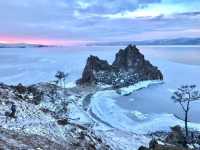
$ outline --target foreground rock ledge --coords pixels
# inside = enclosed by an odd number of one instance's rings
[[[77,79],[77,84],[79,85],[83,85],[100,84],[98,83],[104,84],[111,85],[116,88],[124,87],[127,86],[132,85],[140,81],[149,80],[163,80],[163,76],[161,72],[157,67],[152,65],[149,61],[145,60],[144,55],[140,53],[138,48],[134,45],[129,45],[127,48],[119,50],[120,51],[116,54],[114,62],[113,62],[111,66],[106,60],[102,60],[100,59],[96,56],[90,56],[87,60],[87,61],[86,65],[82,74],[82,78],[78,80]]]

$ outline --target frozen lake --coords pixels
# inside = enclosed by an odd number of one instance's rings
[[[11,84],[16,84],[20,82],[26,84],[31,84],[36,82],[53,80],[55,74],[57,70],[61,70],[71,73],[67,81],[73,81],[80,77],[83,68],[85,64],[86,60],[89,55],[96,55],[111,62],[113,61],[115,53],[121,48],[124,48],[119,46],[113,47],[104,47],[106,46],[98,47],[89,47],[83,46],[81,47],[75,47],[53,48],[22,48],[0,49],[0,81],[5,82]],[[169,60],[182,63],[200,65],[200,47],[184,47],[180,46],[172,47],[171,46],[167,47],[139,46],[142,52],[147,57],[154,60],[160,59],[165,60]]]
[[[16,83],[30,84],[45,81],[54,80],[54,75],[58,69],[71,73],[67,81],[69,82],[74,81],[80,77],[87,58],[90,55],[96,55],[103,59],[109,60],[110,64],[113,61],[115,54],[121,47],[118,46],[114,47],[89,47],[83,46],[81,47],[46,48],[27,48],[23,49],[19,48],[9,49],[0,49],[0,82],[4,82],[10,84],[18,84]],[[200,47],[196,47],[190,46],[186,47],[180,46],[167,46],[163,47],[155,46],[139,46],[139,48],[146,57],[152,61],[152,63],[158,66],[164,74],[164,79],[165,83],[161,85],[152,86],[148,88],[135,92],[129,96],[124,97],[124,96],[116,98],[118,106],[127,110],[136,110],[141,112],[150,114],[157,113],[173,113],[179,116],[182,116],[182,114],[170,98],[173,90],[183,84],[196,84],[200,88],[200,81],[199,77],[200,71]],[[200,122],[199,113],[200,115],[200,103],[196,101],[196,104],[192,107],[190,120],[196,122]]]
[[[66,47],[62,48],[24,48],[26,49],[20,48],[6,48],[8,49],[0,48],[0,64],[1,62],[0,71],[0,81],[10,84],[16,84],[20,82],[24,84],[30,84],[42,81],[46,81],[53,80],[55,74],[57,70],[60,70],[71,73],[67,81],[73,81],[77,79],[81,76],[81,73],[86,62],[87,57],[91,54],[101,56],[105,59],[114,59],[113,57],[118,48],[109,50],[102,47]]]

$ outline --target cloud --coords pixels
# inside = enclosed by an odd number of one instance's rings
[[[117,40],[134,40],[134,38],[156,38],[153,36],[149,36],[149,33],[159,33],[156,37],[157,39],[159,36],[163,37],[169,31],[169,35],[183,35],[179,32],[185,31],[186,36],[190,36],[199,34],[199,32],[195,33],[190,29],[197,29],[200,25],[200,15],[199,10],[200,0],[190,0],[192,1],[184,0],[33,0],[25,0],[3,1],[0,1],[0,19],[1,17],[0,26],[0,36],[8,36],[23,37],[33,37],[37,39],[43,39],[58,40],[62,41],[67,40],[87,41],[110,40],[114,41]]]
[[[77,11],[79,11],[83,13],[100,14],[112,14],[122,12],[129,10],[133,10],[137,8],[138,4],[136,0],[116,0],[118,1],[112,0],[97,0],[95,1],[91,1],[89,2],[87,7],[79,7],[81,8]]]
[[[157,17],[162,15],[164,16],[168,16],[181,13],[189,13],[198,12],[199,10],[200,1],[198,1],[194,0],[193,2],[189,1],[181,0],[183,1],[177,0],[173,0],[175,1],[169,0],[164,0],[160,1],[151,1],[152,3],[147,4],[139,3],[139,4],[138,8],[132,11],[126,11],[122,13],[108,14],[104,16],[112,19],[127,18],[131,19],[135,18],[148,17]],[[146,0],[145,1],[142,2],[146,2]]]

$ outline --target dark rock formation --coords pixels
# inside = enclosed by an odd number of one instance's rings
[[[167,136],[166,141],[167,143],[179,145],[186,146],[185,136],[184,135],[181,127],[180,126],[176,126],[171,128],[172,132]]]
[[[107,61],[103,60],[101,60],[97,57],[95,56],[91,56],[87,59],[87,63],[83,72],[82,77],[82,78],[77,81],[77,84],[82,85],[89,84],[89,85],[93,84],[97,84],[100,83],[112,85],[115,87],[122,87],[134,84],[140,81],[147,80],[162,80],[163,76],[160,70],[156,67],[152,65],[149,61],[145,60],[144,55],[142,55],[136,47],[136,46],[129,45],[128,47],[123,50],[122,48],[116,55],[116,57],[112,65],[109,65]]]
[[[57,120],[57,122],[58,124],[63,126],[67,125],[69,121],[68,122],[68,118],[65,118]]]
[[[140,146],[138,150],[149,150],[149,149],[143,146],[141,146],[141,148]]]
[[[33,86],[35,85],[29,86],[24,86],[21,84],[16,85],[18,86],[11,86],[14,90],[15,96],[19,98],[20,99],[27,100],[25,101],[31,102],[29,103],[39,104],[43,97],[43,93],[35,87]]]
[[[165,144],[159,144],[157,141],[153,139],[154,140],[150,141],[149,146],[149,148],[143,146],[139,147],[139,149],[137,150],[191,150],[187,148],[182,146],[177,145]]]
[[[180,126],[176,126],[171,128],[172,131],[169,133],[163,138],[152,139],[149,144],[149,148],[142,146],[137,150],[197,150],[199,147],[200,142],[199,137],[200,133],[197,131],[195,131],[191,132],[193,136],[190,136],[188,141],[190,142],[186,143],[184,133],[184,128],[183,130]],[[189,143],[190,147],[188,145]],[[191,146],[192,144],[192,148]]]
[[[96,81],[96,74],[102,71],[106,71],[110,72],[111,71],[111,67],[108,63],[108,62],[104,60],[100,60],[98,57],[94,56],[90,56],[87,60],[87,63],[84,70],[82,75],[82,79],[81,79],[77,82],[81,84],[87,83],[92,84],[90,83],[95,83]]]

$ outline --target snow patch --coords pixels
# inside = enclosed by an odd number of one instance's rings
[[[69,82],[65,84],[65,88],[74,88],[76,85],[75,81],[71,82]]]
[[[160,84],[164,82],[160,80],[148,80],[146,81],[142,81],[130,86],[126,87],[120,88],[119,93],[122,95],[128,95],[135,91],[143,88],[147,88],[148,86],[156,84]]]
[[[144,114],[136,110],[134,111],[133,111],[130,113],[140,120],[143,120],[147,118],[149,116],[146,114]]]

